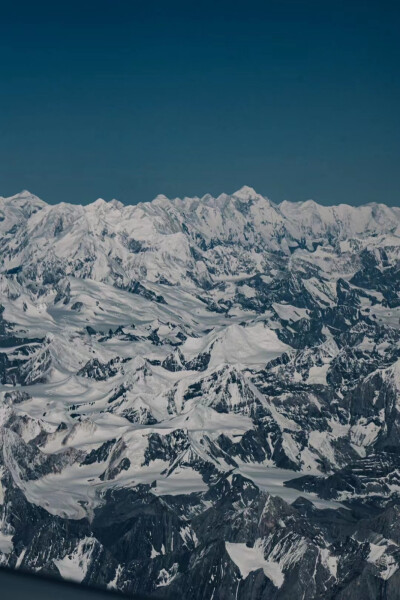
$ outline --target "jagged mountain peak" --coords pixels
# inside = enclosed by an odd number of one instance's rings
[[[246,202],[253,200],[262,201],[262,206],[266,205],[275,209],[268,214],[276,220],[276,210],[293,225],[295,221],[301,227],[303,219],[308,219],[310,214],[315,214],[328,224],[332,224],[335,220],[346,224],[347,227],[354,227],[354,232],[360,233],[365,228],[371,225],[370,221],[374,221],[375,226],[380,225],[385,231],[390,229],[389,219],[395,219],[396,223],[400,218],[400,207],[390,207],[382,203],[370,203],[358,206],[340,204],[327,206],[319,204],[313,199],[296,202],[285,200],[279,204],[272,203],[267,197],[257,193],[253,187],[244,186],[230,195],[225,193],[215,197],[208,193],[202,197],[188,197],[171,199],[160,193],[154,200],[134,205],[125,205],[119,201],[114,199],[108,202],[101,198],[83,207],[86,211],[106,210],[106,208],[123,210],[127,217],[134,216],[139,209],[151,215],[151,206],[157,207],[167,210],[173,207],[176,211],[185,213],[189,210],[195,211],[208,206],[222,211],[229,200],[236,199]],[[49,205],[27,190],[25,190],[15,195],[7,198],[0,198],[4,204],[17,207],[21,204],[29,202],[37,207],[44,207]],[[57,204],[71,210],[78,209],[79,205],[64,203]],[[255,215],[259,216],[256,208]]]
[[[100,209],[104,208],[108,206],[108,202],[102,198],[99,198],[97,199],[91,203],[90,202],[87,206],[91,208],[92,209]]]
[[[236,191],[231,195],[242,200],[247,200],[256,199],[260,197],[261,197],[261,195],[257,193],[255,189],[249,186],[244,185],[238,190]]]
[[[32,193],[28,190],[25,189],[20,192],[9,197],[3,198],[3,199],[8,201],[13,202],[17,201],[21,199],[28,199],[33,201],[37,201],[41,203],[45,204],[45,202],[39,198],[39,197]]]
[[[10,209],[16,209],[22,211],[25,217],[28,218],[31,214],[44,207],[48,204],[42,200],[37,196],[33,194],[27,190],[24,190],[14,195],[9,197],[0,197],[0,209],[8,207]]]

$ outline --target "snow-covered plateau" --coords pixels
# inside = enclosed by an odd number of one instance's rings
[[[275,204],[246,186],[234,194],[181,199],[158,196],[153,202],[130,205],[100,199],[89,205],[47,204],[27,191],[0,201],[0,564],[154,598],[193,600],[399,600],[400,588],[400,209],[382,204],[321,206],[312,201]]]

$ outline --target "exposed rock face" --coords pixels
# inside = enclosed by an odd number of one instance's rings
[[[248,187],[230,196],[170,200],[160,196],[151,203],[130,206],[99,200],[88,206],[48,205],[27,192],[0,200],[0,553],[0,563],[132,593],[139,592],[158,598],[209,600],[333,599],[348,600],[400,600],[400,209],[380,205],[323,207],[311,202],[275,205]]]

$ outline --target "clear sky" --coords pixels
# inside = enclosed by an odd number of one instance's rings
[[[7,196],[27,188],[49,202],[88,203],[100,197],[134,203],[163,193],[171,197],[231,192],[247,184],[276,201],[312,199],[325,204],[344,202],[359,204],[372,201],[400,205],[400,65],[400,3],[396,0],[297,0],[231,1],[87,0],[3,0],[0,13],[0,195]]]

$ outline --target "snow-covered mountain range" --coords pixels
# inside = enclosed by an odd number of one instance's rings
[[[170,200],[164,196],[133,206],[99,200],[86,206],[63,204],[49,205],[27,191],[0,201],[0,564],[51,574],[130,593],[147,593],[151,597],[201,600],[364,599],[400,599],[400,209],[382,204],[321,206],[312,201],[275,204],[246,186],[234,194]]]

